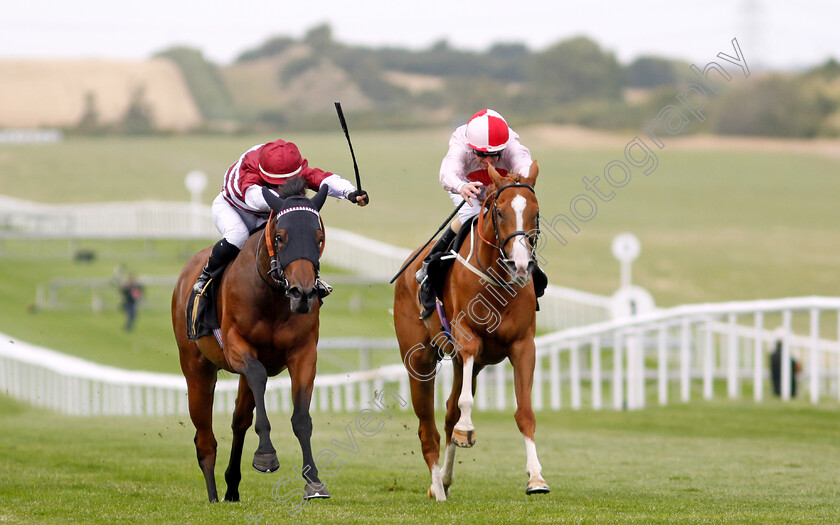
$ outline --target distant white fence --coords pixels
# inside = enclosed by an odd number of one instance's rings
[[[41,130],[27,129],[0,129],[0,144],[49,144],[61,142],[63,139],[63,134],[60,130],[50,129]]]
[[[171,239],[216,238],[219,234],[212,221],[209,206],[193,203],[154,201],[97,203],[93,204],[51,204],[47,205],[0,195],[0,238],[118,239],[148,239],[167,238]]]
[[[0,195],[0,238],[128,239],[216,239],[219,235],[212,221],[209,206],[193,203],[153,201],[64,205],[46,205]],[[323,257],[324,263],[388,283],[412,251],[390,245],[333,227],[328,227],[326,248]],[[540,300],[541,310],[538,314],[538,327],[547,330],[554,330],[600,322],[610,318],[610,298],[574,289],[550,285]]]
[[[782,342],[781,399],[791,399],[792,356],[801,363],[800,389],[813,404],[826,399],[840,400],[840,298],[806,297],[774,300],[682,306],[626,319],[554,333],[537,338],[537,360],[532,397],[536,411],[589,408],[640,409],[648,405],[690,401],[693,397],[741,399],[748,394],[758,403],[768,396],[768,352],[779,338]],[[184,414],[187,410],[185,380],[182,376],[123,370],[91,363],[2,336],[0,343],[0,392],[66,414],[92,415],[97,414],[145,415]],[[351,411],[366,406],[378,390],[388,386],[408,401],[408,377],[402,363],[365,371],[317,376],[312,411]],[[511,366],[503,364],[487,368],[478,378],[476,405],[478,409],[505,410],[515,407]],[[269,411],[291,411],[290,382],[286,376],[269,380],[266,396]],[[221,378],[217,383],[216,412],[231,413],[239,381]],[[441,409],[453,382],[451,364],[443,361],[436,382],[436,405]],[[347,342],[323,340],[320,348],[346,347]],[[379,341],[377,348],[389,347],[388,341]],[[395,340],[392,349],[398,355]]]

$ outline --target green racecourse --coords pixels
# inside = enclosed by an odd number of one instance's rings
[[[49,414],[0,398],[0,523],[246,523],[261,516],[260,525],[283,523],[357,524],[498,523],[632,523],[636,524],[671,523],[815,524],[839,522],[840,421],[834,405],[813,407],[796,400],[791,407],[772,400],[761,405],[733,402],[695,403],[633,412],[568,411],[538,414],[537,443],[544,476],[552,488],[550,495],[525,496],[525,452],[511,414],[475,413],[478,440],[474,449],[458,450],[449,501],[441,504],[425,498],[430,479],[419,449],[414,415],[400,412],[370,438],[355,431],[357,454],[338,448],[331,441],[348,442],[347,426],[353,427],[353,414],[314,415],[313,451],[333,449],[337,461],[330,468],[337,473],[326,479],[333,498],[313,501],[289,517],[300,500],[274,501],[272,487],[279,500],[303,484],[292,469],[300,464],[300,452],[286,415],[274,415],[272,433],[282,468],[271,475],[257,474],[249,465],[257,443],[253,431],[246,437],[240,503],[209,504],[192,443],[193,430],[189,418],[76,418]],[[220,448],[215,475],[222,491],[231,438],[226,416],[214,423]]]
[[[627,230],[638,235],[643,251],[633,267],[633,282],[648,289],[661,307],[689,303],[812,295],[840,295],[840,209],[835,202],[840,190],[840,159],[768,148],[734,149],[723,139],[701,148],[677,149],[665,138],[666,148],[656,151],[659,166],[647,177],[636,167],[624,187],[612,189],[603,181],[603,168],[612,160],[624,160],[624,147],[634,136],[616,137],[610,146],[579,147],[524,128],[520,134],[542,166],[537,191],[541,206],[544,265],[552,283],[602,294],[611,294],[619,285],[618,264],[609,252],[612,237]],[[151,290],[135,334],[121,332],[121,313],[113,309],[93,316],[86,307],[67,312],[27,313],[37,287],[55,277],[110,277],[117,263],[141,275],[175,276],[190,254],[211,241],[197,243],[79,241],[74,248],[92,248],[99,257],[92,265],[71,262],[67,241],[29,242],[0,241],[0,331],[25,340],[117,366],[179,372],[167,313],[168,289]],[[203,201],[211,202],[225,169],[248,146],[274,138],[269,136],[172,137],[138,138],[71,138],[57,145],[0,146],[0,193],[43,202],[82,202],[143,199],[188,200],[183,177],[192,169],[204,170],[211,180]],[[450,130],[353,133],[353,142],[371,204],[363,209],[330,199],[323,212],[326,223],[409,249],[424,242],[453,207],[436,179]],[[321,336],[392,337],[390,285],[339,286],[322,309]],[[323,134],[282,134],[296,141],[313,165],[337,171],[352,180],[352,165],[344,137],[339,131]],[[562,214],[572,218],[569,205],[578,194],[588,194],[599,207],[588,222],[575,220],[578,234],[557,218]],[[580,179],[601,176],[597,186],[603,194],[616,193],[609,202],[602,202]]]
[[[341,454],[345,467],[331,481],[332,500],[313,502],[292,519],[285,514],[290,507],[271,500],[271,486],[299,464],[299,449],[286,415],[273,414],[273,438],[280,454],[281,472],[259,476],[248,467],[257,441],[249,431],[243,461],[242,504],[207,505],[192,440],[194,431],[188,418],[70,418],[0,399],[0,523],[244,523],[262,514],[261,524],[309,520],[313,523],[839,523],[840,432],[836,402],[813,407],[800,399],[784,405],[772,399],[762,403],[698,400],[688,403],[634,412],[567,411],[538,414],[537,445],[551,495],[525,497],[524,449],[511,412],[474,414],[479,438],[475,449],[459,452],[451,501],[441,506],[424,498],[430,479],[420,455],[414,415],[401,414],[374,437],[359,439],[359,455]],[[622,160],[632,132],[611,146],[579,147],[518,130],[542,168],[537,188],[544,228],[546,270],[552,283],[608,295],[618,287],[618,265],[609,251],[615,234],[633,231],[642,243],[642,254],[633,267],[633,282],[650,290],[659,305],[811,295],[840,296],[840,206],[840,159],[777,149],[716,147],[677,149],[666,140],[655,171],[646,177],[638,168],[610,202],[597,201],[598,212],[574,234],[560,222],[555,230],[568,240],[564,247],[547,229],[559,214],[570,215],[570,201],[587,191],[580,178],[600,176],[610,160]],[[31,312],[36,287],[56,277],[110,277],[118,263],[139,275],[174,276],[193,252],[209,242],[78,241],[72,248],[95,250],[98,259],[88,264],[72,262],[67,241],[0,241],[0,331],[26,341],[124,368],[179,373],[164,287],[151,289],[134,333],[123,333],[114,289],[104,313],[92,314],[82,298],[73,310]],[[211,177],[204,201],[209,203],[226,167],[246,148],[274,136],[70,139],[58,145],[0,146],[0,193],[49,203],[155,199],[188,200],[183,175],[197,168]],[[371,203],[365,210],[330,200],[323,213],[328,230],[333,225],[410,249],[426,240],[453,207],[435,176],[450,130],[379,133],[353,132],[353,143]],[[365,336],[392,337],[390,285],[339,285],[322,310],[321,337]],[[354,178],[347,144],[339,129],[333,134],[281,134],[297,142],[312,164]],[[313,447],[316,451],[342,439],[355,414],[314,415]],[[219,447],[217,478],[220,484],[230,445],[229,415],[214,420]],[[330,371],[328,361],[320,360],[319,371]]]

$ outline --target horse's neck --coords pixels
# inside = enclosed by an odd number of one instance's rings
[[[503,282],[509,281],[510,277],[504,265],[501,261],[502,256],[500,251],[496,246],[497,240],[491,217],[486,217],[481,223],[477,222],[473,225],[472,243],[474,246],[472,258],[483,271],[490,274],[494,278]],[[487,242],[494,243],[492,246]],[[478,232],[480,226],[482,231]]]

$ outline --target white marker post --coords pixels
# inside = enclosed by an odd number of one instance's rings
[[[188,173],[185,178],[185,185],[191,195],[191,226],[192,232],[196,235],[200,234],[201,216],[200,202],[202,194],[207,185],[207,177],[204,172],[197,170],[193,170]]]

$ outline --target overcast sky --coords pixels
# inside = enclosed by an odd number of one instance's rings
[[[713,60],[719,51],[732,53],[731,38],[737,38],[750,67],[762,63],[776,69],[816,65],[831,56],[840,57],[840,2],[833,0],[707,0],[703,2],[672,0],[477,0],[298,0],[294,2],[275,0],[149,0],[131,2],[110,0],[5,0],[0,11],[0,58],[59,58],[142,59],[176,44],[200,49],[208,59],[223,65],[232,62],[236,56],[274,36],[302,37],[308,29],[325,22],[331,25],[334,39],[342,43],[423,49],[444,38],[458,49],[485,50],[495,42],[522,42],[536,52],[572,36],[587,35],[626,63],[645,53],[700,62]]]

